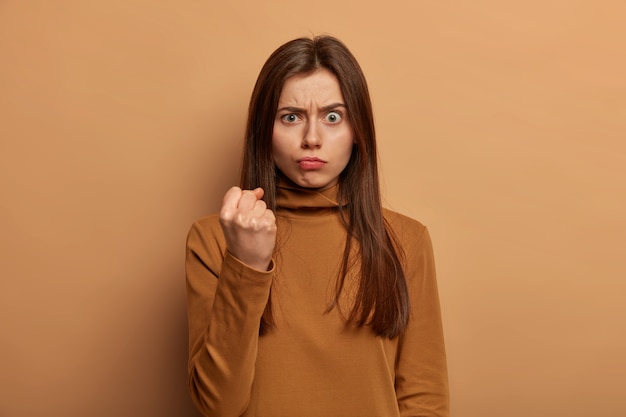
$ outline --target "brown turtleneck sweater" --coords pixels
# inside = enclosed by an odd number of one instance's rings
[[[248,267],[228,253],[217,215],[204,218],[194,223],[188,235],[186,261],[189,329],[189,380],[192,397],[197,406],[206,416],[229,417],[345,417],[448,416],[448,386],[444,344],[431,241],[425,227],[417,221],[385,209],[384,214],[406,253],[406,275],[410,291],[411,313],[407,331],[393,340],[376,336],[369,327],[347,326],[341,312],[348,312],[349,304],[325,312],[334,295],[335,285],[347,234],[339,219],[336,198],[337,187],[321,192],[282,185],[278,189],[276,215],[278,228],[277,253],[269,271],[261,272]],[[272,306],[276,327],[259,337],[259,324],[272,286]]]

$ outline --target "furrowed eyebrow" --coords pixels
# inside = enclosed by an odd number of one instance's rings
[[[306,113],[305,109],[290,106],[286,106],[278,109],[277,112],[281,112],[285,111],[293,113]],[[325,112],[333,110],[340,107],[346,108],[346,105],[342,103],[335,103],[325,106],[320,109],[323,112]]]
[[[300,108],[287,106],[278,109],[277,112],[281,112],[286,111],[292,113],[301,113],[305,110]]]
[[[328,105],[321,108],[322,111],[330,111],[335,109],[339,107],[344,107],[342,108],[346,109],[346,105],[342,103],[335,103]]]

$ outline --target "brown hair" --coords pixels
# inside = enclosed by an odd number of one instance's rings
[[[296,75],[309,73],[321,68],[327,69],[337,77],[348,111],[348,117],[354,132],[355,143],[350,160],[340,176],[338,201],[348,203],[340,206],[340,212],[348,234],[334,300],[328,310],[337,306],[349,270],[360,264],[360,277],[354,304],[347,318],[348,322],[360,326],[369,325],[377,335],[393,338],[405,330],[409,316],[409,301],[407,285],[401,262],[402,252],[383,216],[379,187],[375,133],[372,108],[366,80],[356,59],[342,42],[332,36],[320,36],[312,39],[304,38],[295,39],[282,45],[268,58],[259,75],[251,97],[246,131],[241,179],[241,187],[245,189],[263,187],[265,191],[264,199],[269,209],[276,209],[277,170],[272,159],[272,134],[279,98],[286,79]],[[261,324],[261,334],[273,325],[271,304],[267,305]],[[358,259],[350,258],[354,245],[357,249]]]

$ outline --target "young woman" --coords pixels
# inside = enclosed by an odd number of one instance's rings
[[[189,384],[194,403],[206,416],[337,417],[448,416],[448,386],[444,344],[431,241],[425,227],[415,220],[382,208],[378,181],[376,145],[371,104],[366,82],[358,63],[343,43],[331,36],[292,40],[278,48],[268,59],[260,73],[250,101],[240,186],[227,191],[219,214],[196,221],[189,232],[186,257],[189,331]]]

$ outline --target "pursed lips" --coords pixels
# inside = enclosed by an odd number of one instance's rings
[[[304,157],[297,160],[297,162],[301,169],[308,170],[315,170],[320,168],[325,164],[328,162],[316,157]]]

